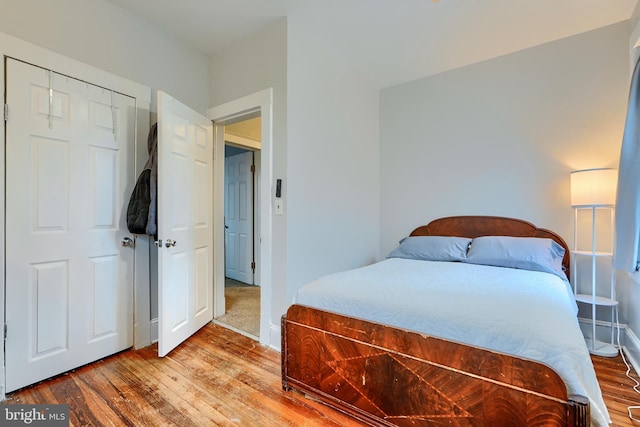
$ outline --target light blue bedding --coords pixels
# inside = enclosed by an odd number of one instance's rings
[[[302,287],[293,298],[295,303],[424,333],[434,336],[495,350],[542,362],[551,367],[561,376],[567,385],[569,394],[579,394],[590,398],[592,425],[602,427],[608,425],[609,417],[585,342],[576,317],[576,305],[568,283],[555,275],[543,272],[454,262],[444,262],[391,258],[369,266],[323,277]]]

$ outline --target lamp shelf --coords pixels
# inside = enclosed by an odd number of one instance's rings
[[[585,294],[576,294],[575,297],[576,301],[583,303],[592,304],[599,306],[604,306],[613,307],[618,305],[618,301],[610,298],[599,296],[594,297],[593,295]]]
[[[583,319],[590,323],[591,334],[585,333],[587,347],[591,354],[610,357],[617,355],[618,350],[614,344],[614,328],[618,328],[617,317],[618,303],[615,290],[615,270],[613,266],[613,253],[615,229],[614,223],[617,171],[613,169],[600,168],[571,172],[571,204],[574,209],[574,245],[572,255],[571,280],[576,302],[589,305],[590,319]],[[598,340],[597,324],[609,326],[610,334],[608,342]],[[610,308],[611,322],[602,322],[597,318],[599,311],[597,307]],[[584,237],[589,236],[589,246],[592,250],[584,250],[587,246],[578,244],[578,234]],[[590,221],[586,221],[588,216],[578,213],[584,210],[590,211]],[[598,224],[601,226],[605,224],[608,216],[609,225],[599,230]]]
[[[589,256],[602,257],[612,257],[613,253],[609,252],[587,251],[572,251],[572,254],[577,255]]]

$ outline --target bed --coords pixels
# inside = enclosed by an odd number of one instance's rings
[[[412,231],[407,242],[430,242],[429,253],[435,241],[441,254],[441,240],[448,245],[444,259],[422,258],[395,252],[407,245],[404,241],[386,260],[373,265],[324,277],[302,287],[282,320],[282,385],[285,390],[296,389],[370,425],[433,426],[605,426],[609,418],[576,317],[577,310],[569,284],[569,248],[558,234],[518,219],[486,216],[456,216],[437,219]],[[482,258],[495,242],[508,244],[535,243],[551,249],[553,269],[495,263]],[[508,256],[518,258],[518,247]],[[457,258],[461,246],[463,261]]]

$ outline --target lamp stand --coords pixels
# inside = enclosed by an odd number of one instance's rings
[[[614,226],[614,206],[581,206],[574,209],[574,251],[572,251],[573,264],[572,275],[576,302],[591,305],[591,337],[586,339],[587,348],[591,354],[607,357],[613,357],[618,354],[618,350],[614,345],[614,317],[617,313],[618,302],[615,298],[615,273],[613,267],[613,252],[599,252],[597,242],[597,217],[596,213],[598,209],[608,209],[611,221],[610,228],[611,249],[613,248]],[[591,247],[590,251],[578,251],[578,213],[579,209],[590,209],[592,213]],[[599,341],[596,334],[597,318],[597,310],[598,306],[611,308],[611,334],[610,343]],[[609,281],[609,295],[605,297],[598,294],[597,283],[597,272],[598,260],[607,263],[610,268],[611,274]],[[578,263],[578,258],[588,258],[591,264],[591,286],[590,293],[580,293],[580,285]]]

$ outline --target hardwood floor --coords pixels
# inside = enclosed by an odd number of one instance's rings
[[[640,426],[640,422],[632,421],[629,417],[627,407],[640,405],[640,395],[632,389],[635,383],[624,375],[627,369],[620,355],[616,357],[610,358],[592,356],[592,359],[600,385],[601,390],[611,418],[612,422],[611,426]],[[634,418],[640,419],[640,409],[635,409],[632,411]],[[638,379],[638,375],[632,369],[631,374],[634,378]]]
[[[296,392],[282,392],[280,376],[280,353],[259,345],[249,338],[211,323],[164,358],[158,358],[155,346],[118,354],[41,383],[10,394],[5,404],[66,403],[70,405],[71,426],[205,426],[210,425],[233,426],[355,426],[362,425],[341,413],[309,399]],[[615,426],[640,426],[627,417],[627,406],[640,404],[640,396],[631,389],[634,383],[623,375],[626,369],[620,357],[612,359],[594,357],[593,360],[605,399]]]
[[[361,425],[345,415],[295,393],[281,391],[280,354],[244,336],[210,323],[164,358],[158,358],[156,346],[118,354],[41,383],[10,394],[6,403],[45,403],[49,404],[66,403],[70,404],[71,426],[213,426],[356,426]]]

